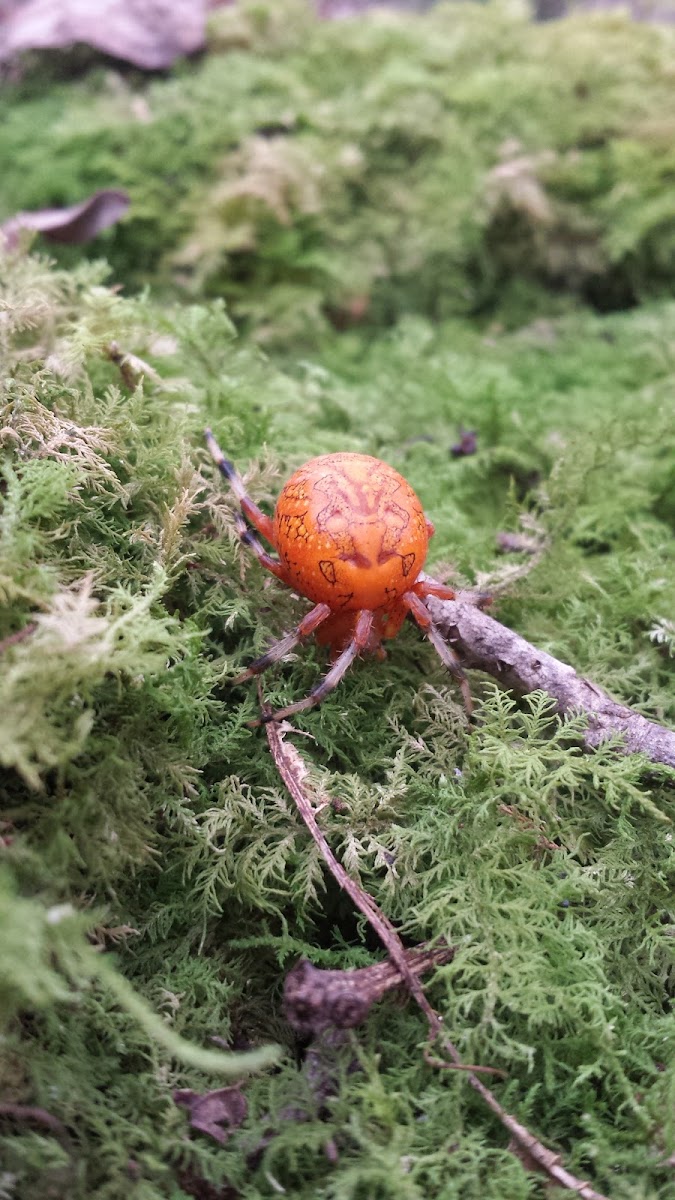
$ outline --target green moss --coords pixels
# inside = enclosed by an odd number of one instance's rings
[[[607,318],[581,314],[534,324],[514,334],[409,318],[371,342],[354,331],[326,340],[311,361],[269,362],[237,340],[219,303],[172,309],[110,292],[93,266],[60,272],[35,257],[3,260],[3,473],[0,638],[36,626],[2,654],[3,852],[10,872],[0,948],[5,1012],[3,1086],[10,1099],[47,1108],[67,1132],[6,1127],[3,1142],[8,1195],[176,1197],[225,1179],[251,1197],[269,1194],[269,1176],[296,1196],[470,1197],[538,1196],[542,1185],[506,1150],[504,1133],[458,1076],[438,1077],[421,1060],[422,1020],[411,1006],[386,1000],[335,1058],[336,1092],[319,1119],[279,1008],[283,972],[302,949],[326,966],[364,965],[377,954],[324,870],[272,766],[263,738],[245,724],[258,710],[254,689],[228,690],[227,678],[303,611],[292,595],[266,582],[235,539],[232,504],[201,449],[203,425],[211,424],[263,503],[270,503],[281,475],[312,453],[352,447],[382,456],[411,478],[437,528],[433,558],[452,559],[458,579],[495,579],[504,569],[493,538],[526,511],[548,541],[546,555],[500,603],[499,616],[649,715],[674,722],[673,663],[667,640],[675,578],[670,497],[673,454],[671,304]],[[334,695],[303,722],[312,735],[301,747],[319,789],[343,800],[320,816],[333,847],[412,942],[444,935],[460,948],[429,987],[464,1057],[508,1072],[496,1091],[513,1113],[562,1153],[571,1169],[614,1197],[667,1196],[675,1027],[667,1005],[673,981],[673,800],[669,780],[609,747],[587,757],[578,752],[579,718],[556,719],[542,695],[518,705],[475,678],[480,721],[468,732],[452,681],[412,627],[393,644],[386,664],[359,663]],[[250,1116],[225,1149],[188,1129],[171,1089],[219,1086],[207,1065],[174,1053],[174,1034],[206,1049],[213,1036],[254,1047],[279,1042],[289,1051],[279,1068],[246,1083]],[[300,696],[316,680],[321,658],[309,647],[264,683],[273,701]],[[90,942],[116,950],[118,967],[148,1007],[137,1013],[97,970]],[[107,351],[112,340],[147,363],[137,388],[129,392]],[[448,452],[461,424],[478,430],[478,454],[457,460]],[[320,1149],[331,1136],[340,1151],[336,1165]],[[285,1116],[290,1105],[308,1112],[302,1124]]]
[[[0,211],[71,202],[100,185],[129,188],[131,215],[92,247],[112,268],[63,249],[56,266],[29,254],[0,257],[0,839],[1,1093],[10,1102],[46,1109],[61,1125],[2,1120],[0,1193],[14,1200],[151,1200],[240,1195],[419,1200],[538,1198],[546,1185],[508,1150],[506,1134],[458,1074],[435,1072],[422,1061],[423,1020],[411,1005],[389,997],[329,1060],[333,1094],[320,1106],[280,1007],[283,975],[300,953],[327,967],[365,966],[381,952],[326,873],[251,721],[259,709],[254,687],[231,689],[227,681],[305,611],[301,601],[264,576],[237,541],[233,502],[202,448],[207,423],[268,509],[283,477],[310,455],[347,448],[381,456],[410,478],[436,528],[429,565],[454,580],[497,590],[496,616],[650,717],[674,726],[675,446],[672,279],[672,33],[612,16],[536,26],[505,8],[441,4],[419,20],[383,12],[361,22],[310,23],[304,3],[225,6],[212,17],[209,54],[156,81],[88,68],[65,83],[31,72],[0,96]],[[494,1090],[510,1111],[612,1200],[669,1200],[675,1092],[673,779],[614,746],[580,753],[581,717],[556,718],[543,694],[516,704],[485,678],[472,678],[479,719],[469,730],[453,683],[417,630],[405,627],[383,664],[359,662],[332,697],[303,720],[300,747],[319,795],[342,801],[319,809],[329,843],[411,942],[445,936],[459,949],[428,986],[464,1058],[505,1071]],[[249,1116],[225,1147],[191,1129],[172,1089],[222,1086],[214,1037],[236,1047],[284,1047],[276,1068],[245,1079]],[[265,677],[265,695],[278,704],[306,694],[325,664],[310,645]],[[494,535],[524,522],[546,546],[535,566],[499,556]],[[477,431],[477,453],[453,457],[460,426]],[[118,349],[133,357],[125,374],[114,364]]]

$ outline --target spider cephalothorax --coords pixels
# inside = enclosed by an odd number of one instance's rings
[[[263,720],[278,720],[319,703],[340,680],[359,652],[385,656],[381,640],[395,636],[409,612],[428,636],[443,661],[458,678],[467,710],[472,711],[468,685],[455,655],[436,628],[424,599],[429,595],[452,600],[456,593],[438,582],[420,578],[433,530],[415,493],[405,479],[389,465],[373,457],[355,453],[328,454],[309,460],[294,473],[279,494],[273,519],[265,515],[249,497],[235,468],[223,455],[211,433],[206,431],[207,444],[216,464],[228,480],[242,510],[237,522],[240,535],[264,567],[315,604],[297,626],[253,663],[235,682],[255,676],[289,652],[302,639],[315,632],[318,643],[329,645],[333,664],[324,679],[302,700],[266,716]],[[278,561],[269,555],[250,526],[270,543],[279,556]]]

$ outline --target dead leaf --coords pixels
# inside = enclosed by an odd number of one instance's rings
[[[190,1164],[183,1164],[176,1167],[176,1177],[182,1191],[195,1200],[239,1200],[241,1193],[230,1184],[227,1180],[221,1179],[217,1185],[212,1184],[201,1175],[196,1165]]]
[[[450,447],[450,452],[453,457],[460,457],[474,455],[477,451],[477,431],[473,430],[467,430],[461,427],[458,432],[459,438],[458,442]]]
[[[78,204],[69,207],[47,209],[18,213],[0,226],[0,232],[8,248],[14,249],[19,241],[21,230],[28,229],[42,233],[48,240],[65,244],[82,244],[92,239],[123,216],[129,208],[130,201],[127,193],[117,189],[102,189]]]
[[[173,1092],[174,1102],[188,1111],[191,1127],[208,1135],[223,1145],[234,1130],[244,1122],[248,1108],[246,1099],[237,1085],[200,1094],[188,1089],[180,1089]]]
[[[145,70],[157,70],[169,67],[177,58],[199,51],[205,44],[206,0],[72,0],[27,0],[8,14],[0,31],[0,61],[7,61],[28,50],[65,48],[81,42]]]

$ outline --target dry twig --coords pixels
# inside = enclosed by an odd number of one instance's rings
[[[577,673],[572,666],[539,649],[477,607],[470,592],[460,592],[455,601],[440,601],[431,597],[426,601],[436,623],[458,654],[465,669],[476,669],[491,675],[500,685],[521,695],[537,690],[544,690],[554,699],[560,714],[576,711],[582,712],[588,717],[588,727],[583,736],[586,747],[592,749],[609,738],[622,736],[626,751],[643,754],[653,762],[675,768],[675,732],[653,721],[615,700],[597,685]]]
[[[574,1176],[562,1166],[558,1155],[543,1145],[530,1131],[507,1112],[478,1076],[477,1071],[485,1069],[464,1065],[456,1048],[445,1031],[442,1018],[431,1006],[396,931],[369,895],[362,890],[335,858],[318,823],[313,802],[306,784],[308,769],[298,750],[284,739],[289,726],[269,722],[265,727],[269,746],[277,768],[326,864],[339,885],[346,891],[356,906],[368,919],[386,948],[393,964],[427,1018],[430,1041],[439,1041],[449,1061],[436,1059],[427,1054],[426,1058],[430,1065],[466,1070],[468,1081],[509,1132],[520,1149],[557,1184],[576,1193],[584,1200],[608,1200],[587,1183]]]
[[[43,1108],[35,1106],[30,1106],[3,1101],[0,1105],[0,1119],[5,1119],[13,1121],[19,1124],[26,1124],[42,1126],[48,1129],[58,1137],[68,1137],[68,1131],[61,1121]]]
[[[148,377],[153,383],[161,383],[160,377],[155,369],[139,357],[121,349],[116,341],[111,341],[105,348],[106,357],[117,366],[125,386],[131,391],[135,391],[144,378]]]
[[[0,642],[0,655],[12,647],[22,642],[31,636],[37,628],[37,622],[29,622],[27,625],[13,634],[9,635]]]

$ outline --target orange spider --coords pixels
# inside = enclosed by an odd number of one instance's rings
[[[303,699],[262,717],[262,721],[277,721],[318,704],[338,684],[355,658],[363,651],[384,659],[383,639],[395,637],[409,612],[428,637],[442,660],[458,679],[467,711],[473,711],[468,684],[454,651],[446,644],[425,603],[425,596],[455,599],[453,590],[433,580],[418,580],[434,530],[415,492],[403,477],[386,463],[367,455],[346,452],[318,456],[301,466],[284,486],[277,501],[273,520],[262,512],[250,498],[233,464],[225,458],[209,429],[205,440],[216,464],[229,483],[241,507],[236,526],[242,542],[252,549],[262,566],[315,604],[296,626],[232,682],[238,684],[258,674],[287,654],[304,638],[315,632],[318,643],[330,645],[332,666],[320,683]],[[270,556],[249,526],[253,526],[276,550],[279,561]]]

